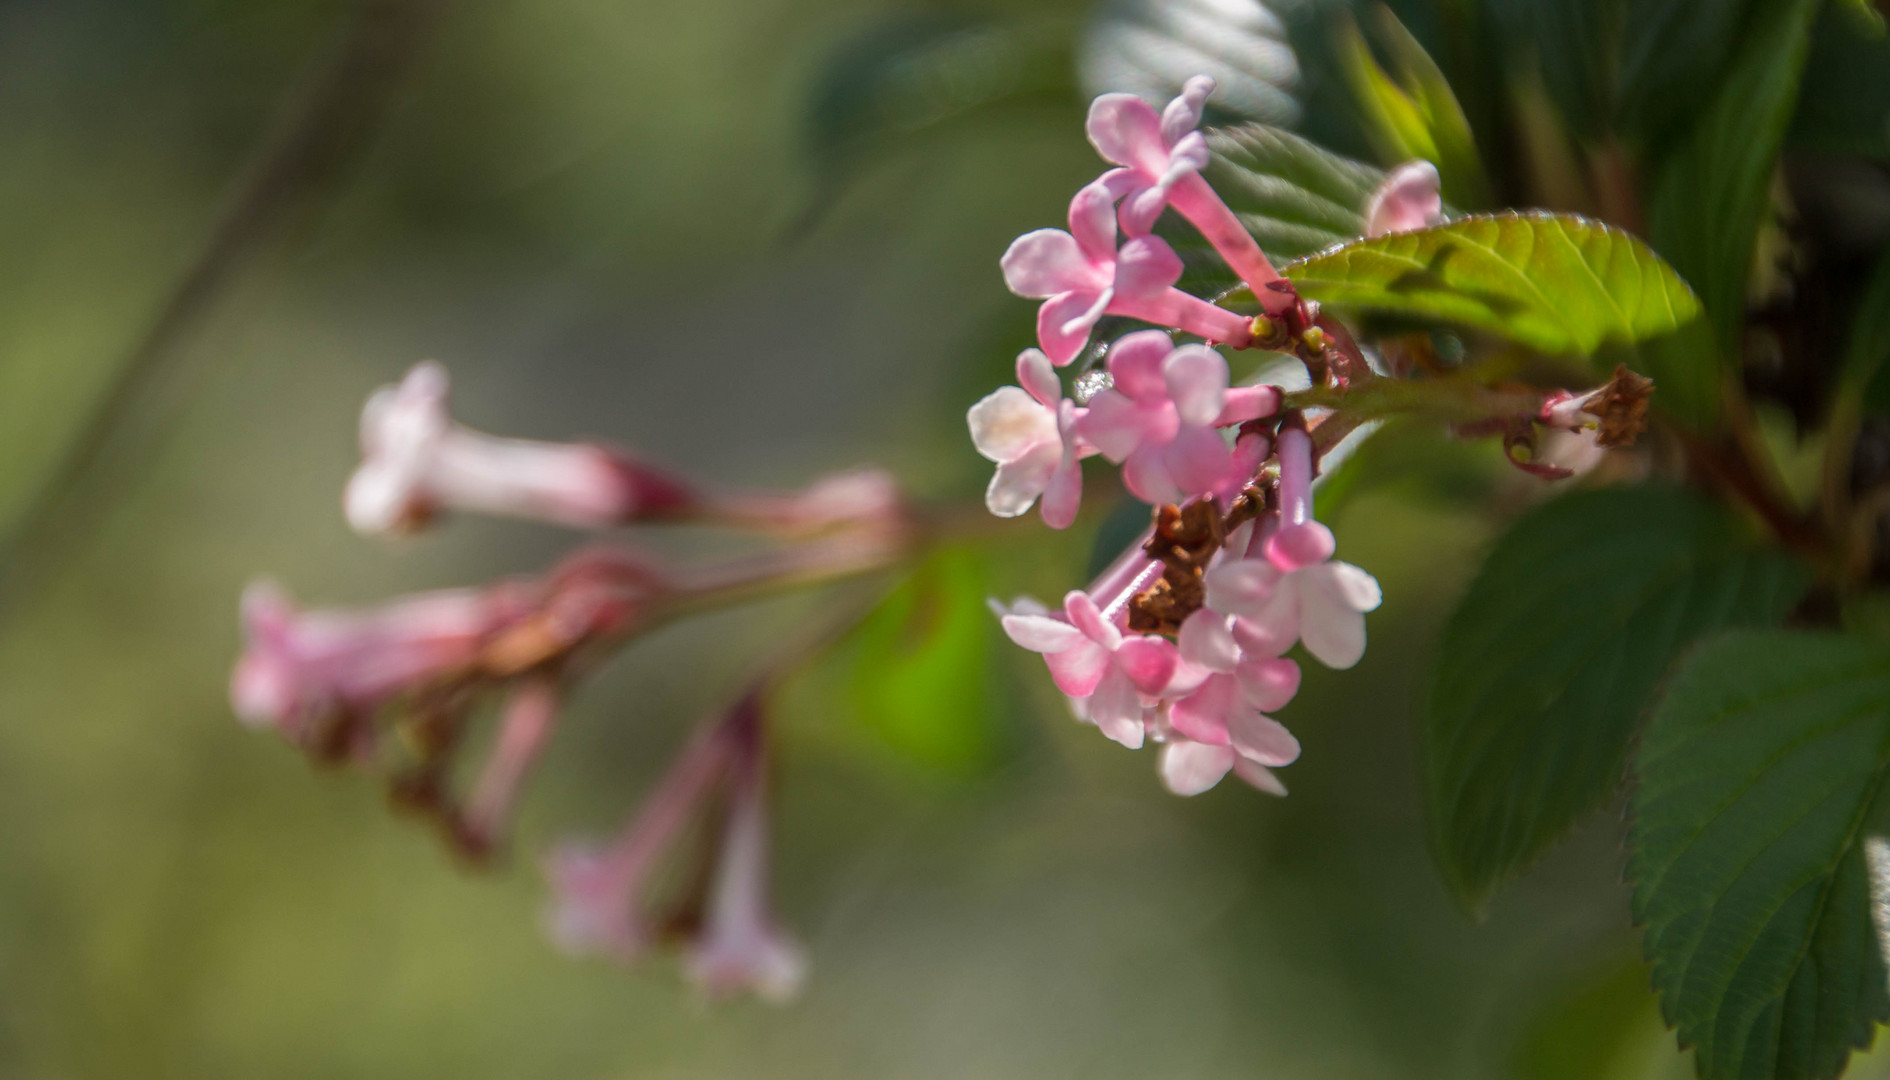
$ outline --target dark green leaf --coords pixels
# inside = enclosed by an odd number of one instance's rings
[[[1282,260],[1309,254],[1358,236],[1363,230],[1362,208],[1384,175],[1379,169],[1333,154],[1289,132],[1255,123],[1208,130],[1207,135],[1213,157],[1204,175],[1271,258]],[[1187,262],[1190,275],[1183,286],[1209,295],[1235,284],[1235,277],[1194,229],[1172,213],[1164,216],[1160,230]]]
[[[1479,907],[1504,880],[1526,866],[1616,790],[1633,736],[1661,677],[1681,650],[1704,635],[1729,626],[1770,624],[1780,618],[1800,595],[1806,578],[1798,565],[1775,551],[1758,548],[1729,514],[1680,490],[1645,488],[1579,492],[1528,513],[1500,539],[1445,628],[1426,706],[1424,737],[1426,793],[1434,846],[1445,876],[1468,905]]]
[[[1840,393],[1860,393],[1865,410],[1878,414],[1890,412],[1890,252],[1886,252],[1863,291],[1853,323]]]
[[[1301,71],[1281,20],[1259,0],[1237,3],[1220,0],[1109,0],[1096,8],[1077,45],[1078,77],[1086,96],[1115,91],[1134,93],[1156,103],[1168,100],[1194,75],[1207,74],[1216,80],[1216,91],[1209,104],[1211,122],[1248,120],[1291,125],[1301,112],[1293,91]]]
[[[1870,9],[1869,0],[1830,5],[1815,26],[1798,105],[1788,137],[1793,148],[1890,160],[1890,33],[1885,32],[1881,16]]]
[[[1872,918],[1872,878],[1863,849],[1866,830],[1874,827],[1890,765],[1890,656],[1875,644],[1836,634],[1751,630],[1712,641],[1682,665],[1653,717],[1634,763],[1641,783],[1632,801],[1629,872],[1664,1015],[1695,1053],[1699,1074],[1707,1080],[1828,1079],[1840,1074],[1853,1048],[1868,1044],[1876,1024],[1890,1017],[1890,989]]]
[[[1654,180],[1648,215],[1650,240],[1698,293],[1722,345],[1720,353],[1729,364],[1736,356],[1757,239],[1771,212],[1770,195],[1776,163],[1793,112],[1818,0],[1779,0],[1752,31],[1712,106],[1698,119],[1689,135],[1670,153]]]
[[[1676,332],[1699,316],[1699,304],[1684,282],[1643,243],[1619,229],[1581,217],[1533,212],[1472,216],[1424,230],[1352,241],[1281,268],[1304,295],[1335,307],[1437,320],[1489,332],[1545,354],[1592,357],[1606,346],[1632,346]]]

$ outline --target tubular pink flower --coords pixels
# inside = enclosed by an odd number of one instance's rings
[[[521,681],[506,704],[496,743],[467,804],[461,825],[470,841],[480,849],[491,849],[501,837],[513,811],[525,777],[541,753],[557,720],[560,697],[556,679],[536,674]]]
[[[553,891],[553,903],[546,917],[547,932],[557,946],[572,954],[599,955],[627,964],[639,958],[655,937],[643,913],[642,901],[658,868],[693,816],[701,809],[718,778],[728,769],[735,746],[729,724],[720,722],[698,731],[617,838],[605,847],[572,841],[559,845],[544,863]]]
[[[1112,739],[1131,748],[1140,748],[1144,738],[1143,714],[1145,706],[1171,682],[1179,660],[1173,644],[1157,636],[1125,635],[1115,621],[1105,618],[1093,599],[1080,589],[1066,594],[1062,617],[1018,611],[1003,616],[1001,625],[1014,643],[1043,655],[1057,686],[1066,696],[1083,701],[1083,715]]]
[[[1366,237],[1373,237],[1431,227],[1443,221],[1443,209],[1440,190],[1441,181],[1437,168],[1429,161],[1415,160],[1396,167],[1372,194],[1364,210]]]
[[[1227,364],[1217,351],[1196,344],[1177,347],[1159,330],[1127,335],[1112,347],[1107,362],[1113,386],[1092,398],[1088,413],[1077,422],[1077,433],[1111,462],[1122,464],[1124,483],[1137,497],[1154,504],[1176,503],[1189,494],[1230,495],[1252,477],[1267,454],[1266,437],[1250,434],[1230,448],[1216,429],[1276,412],[1280,398],[1276,388],[1255,388],[1263,393],[1229,394]]]
[[[1160,116],[1141,98],[1128,94],[1105,94],[1093,101],[1086,126],[1089,139],[1106,161],[1125,167],[1104,176],[1125,176],[1111,181],[1122,201],[1121,227],[1132,236],[1142,236],[1152,229],[1164,206],[1171,205],[1197,228],[1235,272],[1247,283],[1270,315],[1279,316],[1292,307],[1292,298],[1263,288],[1281,277],[1246,229],[1200,174],[1210,158],[1205,139],[1197,130],[1203,105],[1215,86],[1212,79],[1204,75],[1191,78]]]
[[[445,367],[430,361],[416,365],[399,384],[377,390],[363,409],[360,433],[362,461],[347,485],[343,505],[350,524],[364,534],[409,532],[422,526],[443,510],[469,511],[539,520],[579,528],[601,528],[641,518],[675,515],[693,499],[680,483],[619,453],[591,444],[559,444],[488,436],[455,423],[447,412],[449,382]]]
[[[1077,437],[1076,430],[1084,411],[1061,395],[1061,388],[1049,359],[1040,350],[1028,349],[1019,355],[1016,368],[1020,386],[1005,386],[982,399],[968,411],[967,420],[977,452],[999,465],[986,491],[987,510],[999,517],[1021,516],[1041,494],[1043,519],[1053,528],[1064,529],[1074,521],[1081,498],[1081,473],[1077,460],[1096,452]]]
[[[781,930],[769,912],[768,897],[766,771],[761,742],[760,703],[752,692],[738,707],[732,719],[736,744],[729,776],[730,793],[720,852],[705,925],[685,960],[688,976],[714,998],[748,990],[769,1001],[782,1002],[795,996],[807,971],[804,950]]]
[[[495,634],[530,613],[529,598],[519,589],[502,586],[483,590],[452,590],[406,597],[374,610],[299,612],[285,592],[271,582],[255,582],[244,591],[241,607],[246,647],[232,675],[231,700],[237,716],[252,726],[273,726],[293,741],[303,741],[317,721],[338,713],[367,715],[401,693],[472,666]]]
[[[1166,242],[1151,236],[1131,238],[1117,251],[1114,203],[1128,177],[1118,170],[1081,189],[1071,201],[1068,232],[1048,228],[1025,234],[1010,245],[1000,263],[1008,287],[1019,296],[1045,299],[1038,316],[1038,339],[1044,351],[1056,367],[1066,365],[1083,349],[1097,320],[1105,314],[1123,315],[1177,328],[1210,340],[1244,346],[1252,340],[1248,320],[1174,288],[1184,266]]]

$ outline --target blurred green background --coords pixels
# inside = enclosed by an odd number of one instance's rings
[[[1652,1009],[1619,881],[1620,821],[1606,814],[1472,923],[1448,899],[1423,849],[1412,732],[1431,642],[1483,543],[1520,492],[1490,447],[1436,451],[1478,500],[1388,482],[1350,498],[1334,522],[1345,556],[1378,574],[1387,595],[1365,663],[1345,674],[1314,669],[1284,717],[1306,745],[1281,802],[1231,783],[1186,802],[1160,790],[1151,753],[1130,753],[1069,722],[1034,659],[968,632],[990,667],[955,729],[819,673],[788,700],[779,781],[779,906],[813,951],[812,981],[797,1004],[705,1006],[664,962],[629,971],[562,958],[542,940],[536,853],[560,834],[614,829],[696,718],[727,701],[746,663],[810,608],[791,600],[671,628],[639,644],[578,696],[529,796],[512,856],[489,874],[466,872],[363,778],[312,772],[291,748],[240,728],[224,702],[241,586],[267,571],[311,603],[342,604],[539,568],[571,543],[550,529],[468,520],[399,546],[355,538],[338,514],[360,402],[422,356],[448,362],[466,421],[508,435],[607,437],[727,482],[794,485],[823,470],[881,461],[929,498],[974,499],[986,476],[961,419],[1029,340],[1033,307],[1004,293],[995,259],[1017,233],[1060,222],[1068,194],[1097,171],[1074,92],[1053,92],[884,146],[835,176],[807,155],[808,96],[836,49],[909,10],[881,0],[492,1],[446,9],[358,160],[182,334],[155,392],[132,404],[148,434],[106,460],[91,512],[7,596],[0,642],[0,1077],[1669,1077],[1686,1073]],[[309,66],[338,44],[352,7],[322,0],[0,0],[0,518],[16,524],[188,267]],[[937,572],[993,593],[1054,597],[1083,578],[1114,481],[1094,477],[1091,515],[1065,539],[1024,518]],[[1087,7],[1075,2],[1031,5],[1045,35],[1071,34]]]

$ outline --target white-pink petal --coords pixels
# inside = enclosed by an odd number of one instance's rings
[[[1164,786],[1172,793],[1179,796],[1193,796],[1211,789],[1235,766],[1237,754],[1231,747],[1215,746],[1179,739],[1165,744],[1160,756],[1159,770]]]
[[[967,422],[975,448],[979,454],[995,463],[1015,460],[1035,445],[1058,440],[1056,416],[1052,409],[1018,386],[1004,386],[989,394],[973,405],[967,412]]]
[[[1098,290],[1109,287],[1113,268],[1093,265],[1070,233],[1056,229],[1040,229],[1017,237],[999,261],[1007,286],[1018,295],[1031,298],[1046,298],[1074,290]]]
[[[1007,614],[1001,620],[1002,628],[1014,643],[1033,652],[1044,653],[1060,653],[1085,643],[1087,639],[1079,629],[1065,621],[1045,615]]]

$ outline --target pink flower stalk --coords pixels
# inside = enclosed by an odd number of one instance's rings
[[[506,704],[496,743],[476,783],[461,821],[461,831],[474,849],[484,851],[497,845],[510,818],[526,775],[541,753],[555,724],[561,697],[556,679],[544,675],[531,675],[520,681]]]
[[[1042,518],[1051,528],[1062,529],[1074,522],[1081,498],[1081,471],[1076,462],[1096,451],[1078,438],[1075,430],[1085,411],[1063,397],[1060,384],[1048,358],[1040,350],[1028,349],[1019,355],[1016,369],[1020,386],[1005,386],[980,400],[966,414],[976,451],[998,465],[986,493],[987,510],[999,517],[1019,517],[1042,495]]]
[[[251,726],[272,726],[294,741],[305,741],[318,721],[337,714],[367,715],[403,692],[473,667],[495,635],[526,617],[533,610],[528,590],[506,585],[482,590],[451,590],[406,597],[374,610],[298,612],[287,594],[271,582],[257,582],[244,591],[241,608],[246,648],[232,675],[231,700],[236,714]]]
[[[756,529],[793,536],[821,533],[838,528],[896,526],[904,521],[906,505],[895,478],[881,468],[861,468],[824,476],[801,492],[790,494],[762,492],[701,490],[696,493],[689,514],[711,524]]]
[[[1441,181],[1437,168],[1429,161],[1413,160],[1392,170],[1372,195],[1364,208],[1365,236],[1373,237],[1431,227],[1442,222],[1444,218],[1440,189]]]
[[[1379,607],[1383,594],[1372,576],[1354,565],[1331,559],[1336,545],[1329,530],[1312,518],[1311,441],[1304,428],[1288,425],[1280,433],[1277,452],[1280,460],[1279,518],[1256,535],[1244,558],[1230,558],[1209,568],[1205,576],[1208,609],[1237,617],[1230,629],[1245,654],[1278,656],[1298,640],[1323,664],[1336,669],[1350,668],[1362,658],[1366,641],[1364,614]]]
[[[1107,362],[1113,386],[1092,398],[1087,415],[1077,421],[1077,434],[1110,461],[1123,465],[1123,483],[1140,499],[1155,504],[1177,503],[1190,494],[1232,495],[1254,475],[1269,450],[1264,435],[1244,435],[1231,448],[1217,429],[1276,413],[1281,399],[1277,387],[1229,387],[1226,360],[1217,352],[1199,344],[1176,347],[1162,331],[1145,331],[1125,336],[1112,347]]]
[[[675,515],[692,501],[682,484],[620,453],[592,444],[561,444],[493,437],[454,423],[447,410],[449,380],[445,367],[430,361],[416,365],[400,383],[374,392],[363,409],[360,433],[362,460],[344,492],[344,509],[351,526],[365,534],[400,533],[420,528],[443,510],[470,511],[544,521],[579,528],[603,528],[635,519]]]
[[[1000,262],[1008,288],[1020,296],[1045,299],[1038,316],[1038,339],[1044,351],[1056,367],[1066,365],[1083,349],[1097,320],[1105,314],[1124,315],[1183,330],[1210,340],[1244,347],[1252,341],[1249,320],[1174,288],[1183,271],[1183,263],[1166,242],[1151,236],[1132,238],[1117,251],[1115,202],[1131,178],[1117,171],[1085,187],[1073,198],[1069,213],[1070,231],[1040,229],[1014,240]]]
[[[704,927],[684,960],[688,975],[712,997],[719,998],[747,990],[769,1001],[783,1002],[796,995],[804,979],[807,965],[804,949],[780,929],[768,907],[768,833],[765,765],[761,736],[760,702],[750,693],[731,718],[736,743],[729,777],[730,793],[720,852]]]
[[[1066,594],[1062,616],[1019,611],[1004,615],[1001,623],[1012,642],[1043,655],[1058,688],[1070,698],[1082,701],[1081,714],[1110,738],[1133,749],[1141,747],[1144,737],[1143,712],[1171,681],[1179,660],[1174,644],[1158,636],[1126,635],[1116,621],[1104,617],[1091,596],[1079,589]]]
[[[703,808],[718,779],[728,770],[736,745],[730,724],[720,721],[699,731],[616,839],[604,847],[570,841],[556,847],[544,864],[555,898],[546,920],[548,936],[561,948],[573,954],[601,955],[625,964],[639,959],[656,936],[645,917],[643,901],[664,861],[690,821]]]
[[[1152,229],[1164,206],[1169,205],[1191,222],[1253,291],[1269,315],[1280,316],[1293,307],[1293,297],[1264,287],[1281,278],[1246,228],[1199,173],[1210,159],[1205,139],[1197,130],[1204,102],[1214,89],[1214,80],[1204,75],[1191,78],[1160,115],[1138,96],[1120,93],[1100,95],[1091,105],[1086,128],[1090,140],[1104,160],[1122,166],[1098,181],[1114,188],[1123,201],[1121,220],[1124,231],[1138,238]]]

